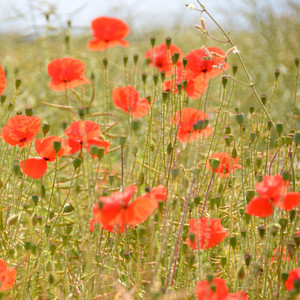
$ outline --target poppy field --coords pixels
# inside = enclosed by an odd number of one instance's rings
[[[282,34],[273,32],[285,45],[284,50],[276,43],[262,37],[258,39],[259,29],[252,28],[248,33],[227,33],[200,0],[182,7],[199,15],[199,23],[172,37],[148,32],[139,35],[123,20],[115,16],[100,16],[92,21],[87,37],[71,35],[72,24],[70,20],[62,35],[51,34],[51,15],[45,15],[48,24],[44,36],[21,42],[12,38],[1,50],[0,71],[1,138],[0,145],[1,170],[0,175],[0,299],[197,299],[201,300],[300,299],[300,163],[299,58],[292,55],[300,50],[298,35],[299,20],[293,31],[283,16]],[[265,35],[274,30],[272,17],[262,25]],[[260,51],[268,42],[270,55],[261,55]]]

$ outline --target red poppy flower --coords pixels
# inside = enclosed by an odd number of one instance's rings
[[[12,268],[13,267],[8,267],[7,263],[1,259],[0,262],[0,291],[5,291],[10,289],[14,286],[16,278],[17,273],[16,269]]]
[[[95,219],[90,219],[89,223],[90,227],[90,231],[93,232],[94,232]]]
[[[147,114],[148,110],[149,110],[151,105],[150,104],[147,100],[146,98],[141,98],[139,97],[139,93],[134,87],[130,85],[130,86],[121,87],[117,87],[113,89],[113,102],[115,106],[130,114],[132,116],[136,118],[139,118]]]
[[[228,236],[228,233],[222,225],[221,222],[222,219],[213,219],[204,218],[200,219],[190,219],[189,222],[190,228],[189,233],[194,235],[195,238],[192,241],[189,236],[186,241],[188,246],[198,251],[198,243],[201,250],[210,248],[214,247],[218,244],[223,241],[226,236]]]
[[[167,77],[172,75],[173,68],[172,57],[175,53],[179,53],[179,58],[177,63],[177,67],[180,67],[182,64],[183,53],[181,49],[175,45],[171,44],[169,48],[168,48],[166,44],[162,44],[160,45],[153,48],[155,49],[150,49],[146,52],[145,57],[146,58],[150,60],[150,65],[152,66],[154,65],[160,72],[164,71]]]
[[[159,185],[151,190],[150,192],[145,194],[144,196],[152,197],[154,199],[158,201],[162,201],[165,202],[167,198],[167,191],[165,186],[163,185]]]
[[[196,99],[202,96],[202,95],[206,90],[208,84],[208,80],[207,77],[202,74],[201,74],[193,79],[188,80],[187,87],[185,91],[188,97],[189,97],[192,99]]]
[[[286,192],[290,181],[284,181],[281,175],[279,174],[273,176],[265,176],[261,182],[256,184],[256,190],[261,197],[254,197],[246,207],[246,213],[253,216],[264,217],[272,215],[273,211],[273,205],[282,209],[289,211],[298,206],[300,202],[300,193],[294,192]]]
[[[249,216],[250,215],[261,217],[264,217],[269,216],[273,214],[273,208],[271,200],[267,198],[259,197],[254,197],[249,203],[246,208],[246,212]]]
[[[123,40],[129,33],[130,30],[128,25],[123,21],[119,19],[115,18],[105,17],[100,17],[93,20],[91,24],[91,28],[93,32],[94,39],[88,42],[87,47],[89,50],[96,51],[101,51],[111,47],[117,46],[121,46],[126,47],[129,45],[128,41]]]
[[[53,162],[56,158],[61,156],[69,153],[69,147],[66,141],[56,136],[49,136],[41,140],[37,138],[35,142],[35,147],[39,157],[35,157],[27,159],[25,161],[20,161],[19,165],[22,172],[28,176],[35,179],[40,178],[43,176],[47,169],[47,161]],[[61,142],[61,149],[56,153],[53,146],[54,142]]]
[[[13,146],[17,145],[21,148],[26,146],[31,143],[31,142],[35,137],[38,134],[41,123],[40,118],[36,116],[17,115],[10,118],[5,126],[1,129],[1,137],[3,141]]]
[[[4,92],[6,85],[5,71],[4,70],[2,66],[0,64],[0,95]]]
[[[256,190],[259,194],[261,196],[269,199],[276,200],[281,198],[283,193],[287,190],[289,183],[289,181],[284,181],[281,175],[279,174],[278,174],[274,176],[264,176],[263,180],[259,183],[256,184]]]
[[[67,89],[71,89],[79,86],[83,84],[89,84],[90,82],[89,78],[84,77],[84,73],[85,65],[81,60],[68,57],[57,59],[52,60],[48,65],[47,69],[48,71],[48,75],[50,76],[51,80],[49,84],[50,89],[57,91],[64,91]]]
[[[177,138],[181,143],[185,143],[190,142],[197,139],[202,136],[209,136],[213,133],[211,127],[205,125],[205,121],[209,119],[208,115],[202,111],[198,110],[194,108],[184,108],[181,112],[181,118],[180,115],[180,111],[178,111],[170,118],[170,123],[174,123],[178,126],[179,123]],[[206,126],[200,129],[195,130],[194,125],[196,124]]]
[[[237,163],[239,158],[237,156],[234,160],[228,153],[219,152],[209,157],[211,159],[216,159],[220,160],[220,165],[214,171],[214,172],[218,174],[219,177],[229,177],[231,172],[236,169],[241,169],[242,167],[241,165]],[[207,169],[211,169],[213,171],[213,169],[210,164],[208,160],[206,166]]]
[[[224,299],[227,300],[247,300],[249,299],[247,293],[248,292],[243,291],[239,291],[235,293],[231,293]]]
[[[114,233],[115,226],[119,226],[118,230],[120,233],[124,231],[127,225],[131,228],[145,221],[149,216],[158,206],[158,201],[166,198],[163,190],[161,186],[158,187],[147,194],[137,197],[133,202],[129,203],[134,194],[137,190],[137,186],[131,185],[124,190],[124,192],[114,192],[108,197],[99,197],[100,202],[94,205],[93,210],[95,222],[101,223],[103,228]]]
[[[196,294],[198,299],[201,300],[225,300],[229,293],[229,291],[224,280],[220,278],[212,278],[214,279],[210,282],[206,280],[201,281],[196,284]]]
[[[186,73],[186,80],[194,79],[201,74],[206,76],[208,80],[224,72],[218,68],[214,68],[214,66],[219,67],[223,65],[223,69],[227,70],[229,67],[228,63],[225,62],[223,57],[221,57],[212,54],[210,58],[207,53],[202,49],[197,49],[189,52],[186,56],[188,62],[186,68],[185,67]],[[218,53],[220,56],[225,56],[225,53],[220,49],[216,47],[209,47],[206,49],[210,52]]]
[[[285,282],[285,286],[288,291],[290,291],[294,288],[295,284],[296,281],[300,281],[300,268],[298,268],[291,271],[290,272],[288,278]],[[300,292],[299,290],[299,294],[300,296]]]

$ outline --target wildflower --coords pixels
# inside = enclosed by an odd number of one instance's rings
[[[162,44],[160,45],[150,49],[146,52],[145,57],[146,58],[150,60],[150,65],[152,66],[154,65],[160,72],[164,71],[167,77],[171,76],[173,72],[173,68],[172,57],[175,53],[179,53],[179,58],[176,64],[177,67],[181,67],[182,63],[183,53],[181,49],[177,46],[173,44],[171,44],[168,49],[167,44]]]
[[[4,92],[6,85],[5,71],[4,70],[2,66],[0,64],[0,95]]]
[[[93,34],[94,39],[88,42],[87,47],[89,50],[96,51],[102,51],[108,48],[116,46],[120,46],[127,47],[129,43],[123,39],[128,35],[130,30],[128,25],[123,21],[119,19],[115,18],[107,17],[98,17],[91,22],[91,27]]]
[[[130,114],[132,116],[136,118],[139,118],[147,114],[148,111],[151,105],[150,104],[146,98],[141,98],[139,97],[139,93],[133,86],[129,85],[130,86],[121,87],[117,87],[113,89],[113,102],[115,106]]]
[[[188,62],[186,68],[186,80],[194,79],[200,75],[205,75],[208,80],[222,73],[222,69],[217,69],[213,66],[221,67],[225,70],[229,69],[229,65],[225,61],[225,57],[224,59],[225,54],[222,50],[216,47],[208,47],[204,49],[198,49],[190,51],[186,56]]]
[[[11,289],[14,286],[16,278],[17,273],[16,269],[12,268],[13,267],[8,267],[7,263],[1,259],[0,262],[0,291],[3,291]]]
[[[145,221],[149,216],[158,206],[158,201],[165,201],[166,197],[166,189],[162,186],[158,186],[146,194],[138,197],[130,203],[130,201],[138,188],[134,185],[130,185],[122,192],[114,192],[108,197],[99,197],[99,203],[94,205],[93,210],[95,222],[102,224],[102,227],[107,230],[113,232],[116,226],[119,226],[118,230],[120,233],[124,231],[127,225],[131,228]]]
[[[298,206],[300,202],[300,193],[294,192],[287,192],[289,181],[284,181],[281,175],[278,174],[273,176],[265,176],[261,182],[256,184],[256,190],[260,197],[254,197],[246,207],[246,213],[250,215],[261,217],[265,217],[269,216],[273,214],[273,205],[287,211],[289,211]]]
[[[298,283],[300,280],[300,268],[298,268],[291,271],[290,272],[288,278],[285,282],[285,286],[288,291],[290,291],[294,289],[297,281]],[[300,289],[299,291],[299,297],[300,295]]]
[[[221,224],[221,219],[214,219],[202,218],[200,219],[190,219],[189,222],[190,227],[189,234],[192,234],[194,238],[188,237],[186,241],[188,246],[196,250],[202,249],[208,249],[214,247],[218,244],[223,241],[226,236],[228,236],[228,232],[225,229]]]
[[[49,84],[50,89],[57,91],[64,91],[67,89],[71,89],[79,86],[83,84],[89,84],[90,82],[89,78],[84,77],[84,73],[85,65],[81,60],[68,57],[57,59],[52,60],[48,65],[47,70],[51,80]]]
[[[49,136],[41,140],[36,138],[35,145],[36,151],[39,156],[37,157],[29,158],[24,161],[20,161],[19,165],[22,172],[28,176],[35,179],[40,178],[44,175],[47,169],[47,161],[51,162],[55,161],[56,158],[69,153],[69,148],[66,141],[56,136]],[[54,146],[54,142],[60,142],[61,146],[59,151],[55,151]]]
[[[177,127],[179,125],[177,136],[177,139],[182,143],[190,142],[197,139],[202,136],[209,136],[213,133],[211,127],[207,126],[207,121],[210,117],[202,111],[192,108],[184,108],[181,112],[177,111],[170,119],[170,123],[175,123]]]
[[[41,123],[40,118],[36,116],[17,115],[10,118],[5,126],[1,129],[1,137],[3,141],[13,146],[17,145],[21,148],[26,146],[31,143],[31,142],[35,137],[38,133]]]
[[[186,6],[191,10],[195,10],[196,9],[196,5],[193,3],[191,3]]]
[[[196,294],[198,299],[201,300],[248,300],[247,292],[243,291],[239,291],[235,293],[229,293],[228,287],[226,285],[225,280],[221,278],[215,277],[210,281],[204,280],[197,283],[196,288]]]
[[[219,152],[209,157],[211,159],[216,159],[220,160],[220,163],[218,167],[214,170],[213,169],[211,166],[209,161],[207,161],[206,168],[211,170],[218,174],[219,177],[229,177],[231,172],[236,169],[241,169],[242,167],[241,165],[237,163],[239,158],[237,156],[234,160],[228,153]]]

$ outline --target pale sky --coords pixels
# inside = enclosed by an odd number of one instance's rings
[[[45,25],[45,19],[42,15],[48,12],[52,12],[51,21],[51,25],[58,27],[65,26],[67,20],[71,18],[73,26],[80,27],[88,27],[93,18],[104,15],[122,18],[137,28],[145,27],[170,26],[177,23],[193,24],[199,20],[199,14],[186,8],[185,5],[197,0],[0,0],[0,32],[13,31],[21,31],[25,35],[32,33],[34,23],[38,27]],[[201,0],[207,9],[212,12],[215,17],[222,21],[227,20],[227,22],[243,22],[239,9],[243,8],[242,0]],[[286,0],[258,0],[258,3],[263,4],[268,3],[274,7],[278,6],[278,2],[283,2]],[[235,12],[232,16],[228,17],[230,11]]]

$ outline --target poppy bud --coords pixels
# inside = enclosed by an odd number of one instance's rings
[[[222,82],[224,89],[226,87],[228,80],[227,76],[222,76]]]
[[[239,270],[237,274],[237,276],[239,280],[243,280],[244,279],[246,274],[245,275],[245,271],[243,265]]]
[[[187,80],[183,80],[182,83],[183,89],[186,90],[187,88],[188,81]]]
[[[294,241],[298,248],[300,245],[300,234],[295,234],[294,237]]]
[[[236,236],[232,236],[231,238],[230,236],[229,242],[233,249],[234,248],[237,246],[237,237]]]
[[[53,274],[54,273],[50,273],[48,276],[48,281],[50,284],[51,285],[55,283],[55,278]]]
[[[37,206],[39,199],[38,195],[32,195],[32,200],[35,205],[36,206]]]
[[[267,125],[269,132],[271,130],[273,126],[271,121],[269,121],[268,120]]]
[[[172,56],[172,62],[175,66],[178,61],[180,56],[179,53],[174,53]]]
[[[90,148],[90,152],[92,156],[96,155],[96,154],[98,147],[96,145],[92,145]]]
[[[142,73],[141,76],[143,83],[146,84],[147,76],[147,74],[146,73]]]
[[[230,126],[226,126],[225,129],[225,135],[227,135],[231,133],[231,127]]]
[[[252,258],[250,254],[246,254],[244,257],[245,263],[248,268],[251,262],[251,258]]]
[[[26,108],[25,111],[25,115],[28,116],[32,116],[33,114],[33,109],[31,108]]]
[[[296,248],[296,244],[293,240],[289,240],[288,242],[287,240],[286,246],[288,253],[291,259],[293,258]]]
[[[17,110],[16,115],[22,115],[22,111],[18,111]]]
[[[37,220],[37,215],[38,214],[34,213],[31,218],[31,222],[33,226],[37,225],[38,219]]]
[[[105,70],[107,68],[108,64],[108,59],[107,58],[103,58],[103,63]]]
[[[63,121],[61,124],[64,131],[66,129],[68,125],[66,121]]]
[[[86,112],[86,108],[84,107],[79,107],[78,110],[78,114],[81,120],[82,118],[83,120],[84,115],[85,117]]]
[[[246,198],[248,204],[255,195],[255,191],[251,190],[250,190],[246,192]]]
[[[256,165],[259,170],[262,164],[262,158],[261,157],[257,157],[256,160]]]
[[[1,104],[3,105],[6,99],[6,95],[1,95],[0,100]]]
[[[46,123],[45,122],[42,126],[42,129],[44,137],[45,137],[47,133],[48,133],[50,129],[50,125]]]
[[[280,230],[281,228],[280,224],[276,223],[274,224],[272,224],[270,230],[271,228],[271,232],[272,236],[273,236],[275,237]]]
[[[153,81],[156,86],[158,82],[158,74],[154,74],[153,77]]]
[[[194,202],[196,206],[200,204],[201,198],[202,197],[195,197],[194,200]]]
[[[276,69],[275,72],[275,79],[277,80],[279,78],[280,74],[280,70]]]
[[[281,278],[283,282],[284,283],[285,283],[289,276],[289,272],[285,272],[285,271],[281,273]]]
[[[75,169],[79,168],[82,162],[82,160],[78,158],[75,158],[73,162],[73,166]]]
[[[128,61],[128,57],[126,54],[123,58],[123,62],[125,67],[127,66]]]
[[[161,71],[160,73],[162,82],[164,82],[166,76],[165,75],[165,71]]]
[[[225,266],[227,262],[227,257],[221,257],[220,262],[222,267],[226,267]]]
[[[122,147],[126,144],[127,140],[127,136],[123,135],[122,134],[119,138],[119,145]]]
[[[261,239],[263,239],[265,235],[266,231],[266,229],[264,225],[260,225],[258,228],[259,234]]]
[[[218,168],[221,162],[219,159],[209,159],[209,162],[214,172],[217,168]]]
[[[277,132],[280,137],[283,131],[284,127],[282,122],[277,122],[275,125],[276,132]]]
[[[256,138],[256,132],[251,132],[250,135],[250,143],[254,143],[254,142]]]
[[[170,47],[172,39],[170,38],[172,37],[166,37],[165,41],[168,48]]]
[[[235,75],[238,69],[238,65],[236,64],[234,64],[232,65],[233,75]]]
[[[8,226],[11,226],[16,224],[19,217],[19,215],[13,215],[9,217],[7,221]]]
[[[137,64],[139,57],[140,56],[136,53],[134,54],[133,55],[133,59],[135,66]]]
[[[177,178],[180,174],[180,169],[176,168],[172,168],[171,171],[171,175],[173,178],[173,179]]]
[[[169,94],[167,91],[164,91],[162,94],[163,102],[166,102],[168,98]]]
[[[232,151],[232,157],[233,159],[237,158],[237,149],[234,147]]]
[[[189,236],[191,242],[194,242],[195,240],[195,234],[194,233],[190,233]]]
[[[292,210],[289,212],[290,218],[291,223],[295,218],[296,216],[296,211],[295,210]]]
[[[297,56],[295,59],[295,64],[298,69],[299,63],[299,58]]]
[[[68,203],[64,206],[63,211],[65,213],[69,213],[73,211],[74,210],[73,206],[69,203]]]
[[[294,134],[294,138],[292,139],[294,139],[294,143],[297,145],[299,145],[300,143],[300,131],[296,131]]]
[[[16,79],[15,84],[15,88],[18,90],[21,84],[21,79]]]
[[[24,248],[26,251],[30,250],[31,246],[31,241],[25,241],[24,244]]]
[[[291,134],[288,134],[285,138],[285,145],[287,146],[291,145],[293,141],[293,136],[295,135]]]
[[[244,118],[245,120],[244,114],[240,112],[241,113],[237,113],[235,117],[237,122],[240,126],[244,123]]]
[[[283,172],[282,175],[283,180],[286,181],[291,179],[291,176],[289,172]]]
[[[244,238],[246,238],[247,232],[246,230],[242,229],[241,232],[241,236]]]
[[[182,85],[183,84],[179,83],[178,82],[177,87],[179,94],[181,93],[182,89]]]
[[[253,114],[255,109],[252,105],[249,109],[250,114]]]
[[[261,96],[261,100],[264,106],[265,105],[266,105],[267,100],[267,96],[268,95],[264,94],[262,95]]]
[[[150,39],[151,46],[154,47],[155,45],[156,39],[153,35]]]
[[[188,60],[185,56],[182,61],[184,69],[187,65],[188,61]]]
[[[285,218],[281,218],[279,219],[279,223],[281,226],[282,230],[286,230],[284,229],[286,228],[288,224],[288,220]]]
[[[73,228],[74,227],[70,224],[68,224],[69,225],[66,225],[65,231],[68,235],[69,234],[72,232]]]
[[[59,141],[54,141],[53,144],[53,149],[57,152],[59,152],[61,149],[61,142]]]

